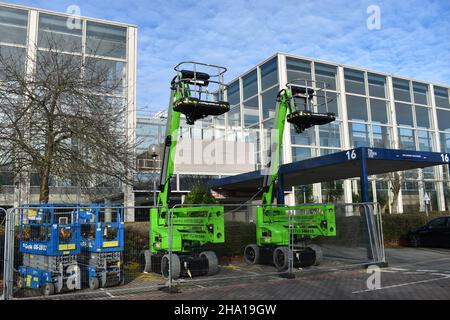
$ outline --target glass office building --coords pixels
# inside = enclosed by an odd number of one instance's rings
[[[113,104],[123,104],[127,110],[124,122],[129,140],[135,141],[136,103],[136,65],[137,43],[137,28],[132,25],[82,17],[74,17],[64,14],[20,6],[0,4],[0,50],[10,53],[17,61],[17,65],[28,73],[33,73],[34,65],[39,52],[49,51],[47,38],[52,37],[67,46],[63,54],[78,56],[82,59],[95,59],[101,62],[96,65],[107,67],[113,81],[122,80],[114,95],[111,99]],[[29,178],[23,183],[17,183],[7,168],[0,168],[0,178],[1,192],[0,205],[9,206],[38,201],[38,175],[30,171]],[[56,177],[52,177],[50,194],[51,202],[65,202],[76,201],[76,188],[66,181],[61,181]],[[134,195],[131,188],[123,188],[119,185],[113,192],[124,192],[125,204],[134,205]]]
[[[207,121],[209,130],[222,130],[221,136],[233,136],[238,137],[245,132],[253,132],[251,136],[256,148],[257,169],[266,164],[270,130],[273,128],[277,94],[289,82],[296,79],[302,79],[324,82],[328,85],[327,104],[322,101],[317,101],[317,112],[334,112],[337,116],[337,122],[327,125],[310,129],[298,136],[288,123],[285,133],[283,151],[283,162],[288,163],[329,154],[358,147],[369,147],[428,151],[450,153],[450,111],[449,86],[435,84],[380,72],[282,53],[278,53],[230,82],[227,94],[232,109],[228,114]],[[422,170],[407,171],[401,175],[402,190],[399,197],[397,210],[392,210],[392,180],[381,177],[371,177],[371,196],[373,201],[381,202],[384,211],[411,212],[424,211],[426,193],[431,199],[431,209],[443,211],[450,208],[450,184],[448,167],[436,167]],[[329,202],[337,201],[349,203],[360,201],[359,192],[359,184],[357,180],[349,180],[294,188],[288,198],[292,202]]]
[[[289,82],[296,79],[301,79],[324,82],[328,85],[327,104],[322,101],[317,101],[317,112],[334,112],[337,116],[337,122],[328,125],[309,129],[299,136],[288,125],[285,136],[283,157],[285,163],[301,160],[359,147],[368,147],[428,151],[448,153],[450,149],[450,112],[449,87],[411,79],[399,76],[342,65],[335,63],[280,53],[275,55],[231,82],[228,97],[234,109],[224,118],[228,130],[239,130],[250,128],[259,131],[260,138],[259,147],[261,163],[265,163],[268,129],[272,128],[277,94]],[[399,201],[399,212],[424,211],[424,200],[426,193],[431,199],[432,210],[449,210],[449,178],[448,167],[437,167],[404,172],[401,179],[402,189]],[[357,181],[350,180],[339,182],[296,188],[296,201],[301,200],[305,193],[310,193],[308,200],[319,201],[344,201],[348,203],[358,200],[359,188]],[[383,177],[371,177],[372,199],[379,202],[389,211],[389,198],[392,198],[390,182]]]

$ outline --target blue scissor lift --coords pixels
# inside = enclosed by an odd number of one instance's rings
[[[90,289],[94,290],[103,287],[120,285],[124,282],[123,267],[124,231],[124,219],[123,208],[118,208],[111,205],[102,204],[98,205],[80,206],[79,213],[81,232],[81,253],[79,261],[82,268],[83,283],[88,282]],[[107,219],[108,215],[111,219]]]
[[[81,290],[81,275],[77,257],[80,253],[80,231],[76,211],[73,204],[45,204],[25,206],[20,212],[20,251],[23,255],[23,262],[19,269],[18,288],[40,289],[44,295],[51,295],[65,291]]]

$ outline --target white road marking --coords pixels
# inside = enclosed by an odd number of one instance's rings
[[[440,272],[437,270],[417,270],[417,272],[421,272],[432,273]]]
[[[397,273],[398,271],[383,269],[381,269],[380,272],[385,273]]]
[[[450,276],[446,275],[445,277],[438,278],[420,281],[414,282],[404,283],[396,285],[389,286],[380,288],[379,289],[371,290],[370,289],[352,292],[353,294],[357,294],[362,293],[376,291],[382,290],[396,288],[411,285],[425,283],[432,282],[440,280],[450,279]]]
[[[117,298],[109,292],[103,288],[99,289],[107,294],[105,295],[107,295],[111,298]]]
[[[425,272],[416,271],[414,272],[404,272],[404,274],[411,275],[423,275],[427,273]]]
[[[391,268],[387,268],[394,271],[409,271],[409,269],[400,268],[396,268],[392,267]]]
[[[432,275],[434,275],[448,277],[450,278],[450,275],[449,274],[439,273],[432,273]]]

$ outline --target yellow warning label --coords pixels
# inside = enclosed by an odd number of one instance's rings
[[[38,211],[29,209],[28,212],[28,216],[29,220],[35,220],[35,219],[37,216],[37,212]]]
[[[65,245],[59,245],[58,250],[61,251],[74,250],[76,249],[76,245],[74,244],[69,244]]]
[[[106,248],[118,247],[119,245],[118,241],[113,241],[109,242],[105,242],[103,243],[103,247]]]

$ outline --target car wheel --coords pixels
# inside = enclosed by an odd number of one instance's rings
[[[419,236],[417,235],[412,235],[411,238],[411,243],[412,247],[413,247],[417,248],[422,246],[422,242]]]

